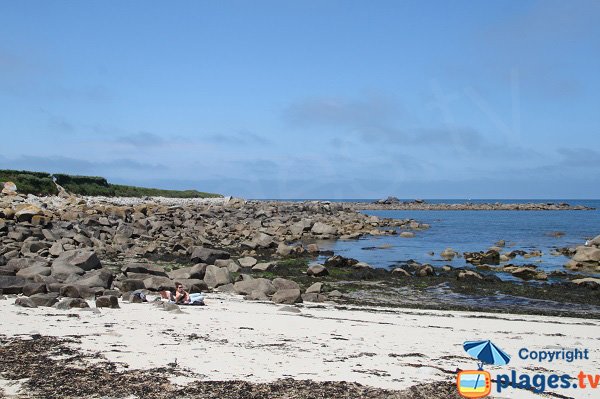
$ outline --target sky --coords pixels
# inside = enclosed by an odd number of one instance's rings
[[[511,1],[327,1],[153,1],[149,0],[61,1],[0,0],[0,168],[102,176],[115,183],[174,189],[194,189],[250,198],[381,198],[390,195],[405,198],[600,198],[600,1]]]

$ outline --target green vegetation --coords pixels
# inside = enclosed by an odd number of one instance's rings
[[[328,267],[329,275],[335,278],[346,278],[350,276],[355,273],[353,269],[332,268],[330,267],[329,269]]]
[[[304,272],[306,268],[307,268],[310,261],[308,258],[287,258],[277,262],[277,266],[283,268],[301,268]]]
[[[0,183],[11,181],[15,183],[19,192],[27,194],[48,195],[57,194],[58,191],[53,181],[51,174],[42,172],[35,172],[12,170],[0,170]]]
[[[102,177],[69,175],[65,174],[53,174],[42,172],[21,171],[13,170],[0,170],[0,183],[11,181],[16,184],[18,192],[24,194],[47,195],[54,195],[58,193],[54,180],[68,192],[79,195],[100,196],[140,197],[145,196],[158,196],[174,198],[208,198],[221,197],[221,195],[196,191],[197,190],[168,190],[113,184],[109,183],[106,179]]]
[[[281,276],[273,272],[267,271],[263,271],[265,272],[252,272],[253,276],[255,276],[259,278],[264,278],[272,280],[273,279],[277,277],[281,277]]]

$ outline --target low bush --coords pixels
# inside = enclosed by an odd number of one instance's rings
[[[41,195],[56,195],[58,191],[54,181],[66,190],[71,193],[79,195],[96,196],[114,196],[131,197],[158,196],[174,198],[207,198],[222,197],[221,195],[193,190],[167,190],[114,184],[110,184],[105,178],[94,176],[83,176],[63,174],[52,174],[44,172],[38,172],[11,170],[0,170],[0,183],[11,181],[16,183],[18,193]]]

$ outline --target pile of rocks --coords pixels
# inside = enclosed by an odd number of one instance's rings
[[[600,235],[588,241],[584,245],[576,247],[571,260],[564,266],[571,270],[582,270],[587,271],[600,272]]]
[[[567,203],[516,203],[512,204],[502,203],[472,203],[468,202],[464,203],[455,203],[451,204],[445,203],[428,203],[422,200],[406,201],[401,201],[394,197],[390,197],[371,203],[358,202],[345,204],[356,209],[381,210],[483,210],[487,211],[492,210],[508,210],[512,211],[527,210],[543,211],[546,210],[594,210],[594,208],[578,205],[573,206]]]
[[[104,200],[76,197],[41,197],[13,195],[0,197],[0,254],[4,259],[40,257],[50,259],[57,257],[64,251],[86,248],[93,250],[101,258],[167,257],[189,259],[196,247],[203,246],[225,249],[233,253],[269,252],[275,255],[288,256],[293,250],[287,243],[335,238],[354,239],[367,234],[397,234],[396,228],[417,229],[427,227],[412,220],[381,219],[375,216],[367,216],[337,203],[323,202],[277,202],[247,201],[233,198],[206,200],[181,200],[173,205],[138,199],[131,205],[115,205]]]
[[[85,249],[75,249],[62,252],[58,257],[50,261],[39,257],[10,259],[4,266],[0,266],[0,294],[9,294],[24,295],[16,299],[16,304],[28,307],[53,306],[63,309],[89,306],[86,300],[95,299],[97,307],[119,308],[117,297],[134,302],[142,300],[135,294],[140,292],[146,294],[173,289],[176,281],[183,284],[190,293],[211,291],[228,292],[244,295],[248,300],[271,300],[276,303],[293,304],[305,301],[322,302],[337,296],[323,293],[323,284],[319,282],[312,285],[303,293],[301,287],[294,281],[281,278],[269,279],[252,277],[252,272],[265,271],[254,258],[244,257],[236,261],[225,251],[202,247],[197,247],[193,252],[192,259],[200,263],[167,272],[163,267],[148,263],[127,263],[119,269],[103,266],[95,253]],[[311,265],[305,274],[317,277],[328,275],[325,266]],[[269,267],[275,267],[275,263],[269,262]]]
[[[491,249],[485,252],[482,251],[478,252],[466,252],[463,254],[465,261],[474,265],[481,265],[485,264],[490,265],[498,265],[500,262],[500,255],[498,251]]]
[[[182,282],[192,293],[213,290],[228,291],[246,295],[248,299],[270,299],[278,303],[296,303],[303,300],[323,301],[329,298],[315,286],[303,293],[297,284],[289,280],[253,279],[250,274],[238,274],[244,271],[267,272],[274,266],[274,262],[259,262],[254,256],[260,254],[262,258],[279,258],[320,251],[315,243],[304,246],[302,242],[328,238],[357,238],[364,234],[397,234],[396,228],[417,229],[428,227],[412,220],[393,220],[364,215],[339,204],[327,202],[276,202],[248,201],[232,198],[205,200],[174,200],[85,198],[67,195],[48,197],[23,196],[14,193],[0,197],[0,294],[22,294],[26,296],[18,301],[21,306],[55,306],[60,298],[69,298],[61,303],[62,307],[88,307],[86,299],[96,298],[96,306],[118,307],[117,296],[129,300],[133,291],[146,290],[150,292],[172,289],[175,281]],[[178,259],[188,266],[170,272],[146,261],[161,258]],[[327,274],[312,266],[306,273],[317,277]]]

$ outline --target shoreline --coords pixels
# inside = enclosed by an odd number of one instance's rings
[[[369,203],[351,202],[345,203],[350,207],[357,210],[399,210],[422,211],[589,211],[596,210],[596,208],[579,205],[574,206],[567,203],[554,203],[540,202],[518,203],[468,203],[470,202],[455,204],[416,202],[387,203]]]
[[[78,196],[89,205],[109,204],[123,206],[135,206],[145,204],[153,204],[171,206],[214,205],[221,206],[240,201],[251,203],[287,205],[308,204],[334,204],[347,209],[358,210],[388,210],[459,211],[469,210],[484,211],[554,211],[595,210],[597,208],[580,205],[572,205],[564,201],[556,202],[531,201],[523,203],[485,202],[479,202],[475,203],[467,201],[462,203],[430,203],[422,200],[408,201],[395,201],[387,202],[383,200],[370,202],[322,199],[318,200],[304,200],[244,199],[231,196],[208,198],[178,198],[154,196],[137,197]],[[28,196],[27,203],[36,203],[36,197],[42,200],[50,200],[58,204],[64,203],[64,197],[56,196],[48,196],[42,197]]]
[[[320,302],[331,300],[341,303],[416,308],[505,312],[554,315],[600,317],[600,299],[594,294],[600,285],[600,279],[590,278],[580,272],[598,269],[597,262],[571,262],[571,271],[559,271],[547,274],[538,270],[533,262],[519,267],[508,263],[516,256],[540,256],[537,252],[511,251],[496,247],[485,252],[458,253],[448,247],[441,256],[464,257],[467,263],[460,267],[436,266],[412,261],[400,262],[388,268],[375,268],[358,260],[343,257],[319,248],[319,240],[355,240],[365,236],[399,235],[408,237],[431,226],[411,219],[392,219],[362,214],[344,203],[314,202],[291,203],[246,201],[229,197],[213,199],[165,199],[161,204],[150,198],[63,197],[0,196],[0,241],[5,244],[0,253],[0,287],[6,293],[57,293],[62,296],[91,297],[105,293],[127,299],[134,289],[159,290],[169,289],[178,278],[198,292],[216,291],[243,292],[250,299],[266,299],[278,290],[271,285],[274,278],[284,279],[286,287],[297,289],[297,295],[283,299],[289,302]],[[238,291],[238,282],[262,278],[270,282],[264,292]],[[505,282],[498,279],[498,273],[510,273],[521,282]],[[577,251],[565,249],[564,254],[577,259]],[[319,288],[309,290],[314,282],[322,282]],[[312,277],[308,269],[320,270]],[[319,259],[324,265],[314,264]]]
[[[469,339],[491,339],[514,355],[510,367],[491,367],[492,374],[527,368],[532,366],[515,355],[521,347],[576,347],[583,342],[590,342],[590,362],[586,365],[587,371],[600,368],[600,348],[591,344],[600,330],[600,322],[578,319],[446,311],[414,310],[357,306],[350,309],[340,309],[332,304],[283,306],[265,302],[248,302],[237,296],[209,293],[206,307],[187,307],[167,312],[151,304],[121,303],[121,309],[58,310],[49,308],[25,309],[14,306],[8,301],[0,301],[0,314],[3,320],[2,340],[53,337],[67,339],[66,346],[74,351],[62,359],[73,358],[53,372],[63,372],[70,367],[86,367],[84,360],[89,357],[92,364],[107,360],[120,372],[149,374],[160,369],[166,393],[175,382],[185,392],[184,387],[210,381],[242,381],[271,384],[284,377],[297,381],[309,379],[317,386],[333,381],[358,383],[365,387],[392,390],[390,398],[414,398],[418,395],[404,396],[407,389],[425,390],[432,383],[453,383],[456,369],[471,369],[476,363],[463,352],[462,342]],[[544,373],[577,374],[580,364],[545,364]],[[514,396],[504,394],[492,397],[538,398],[525,391],[510,391]],[[592,398],[593,391],[580,391],[577,397]],[[5,381],[7,369],[17,372],[19,364],[15,363],[13,369],[3,364]],[[459,397],[430,395],[422,397],[445,399]],[[366,394],[355,396],[364,399],[374,397]]]

